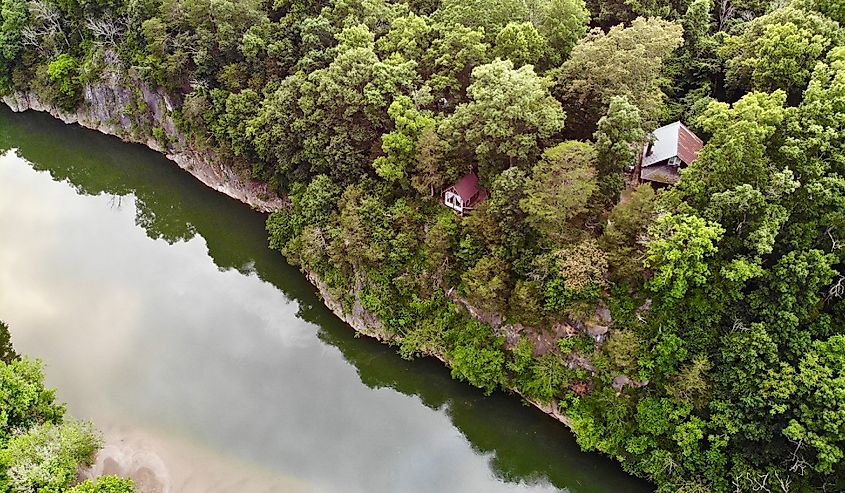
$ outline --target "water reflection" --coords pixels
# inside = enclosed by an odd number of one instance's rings
[[[122,404],[147,420],[159,422],[266,467],[302,475],[338,491],[493,491],[497,482],[485,482],[458,443],[465,438],[499,480],[543,490],[549,484],[575,492],[648,491],[649,487],[624,475],[616,464],[594,454],[581,454],[566,429],[507,395],[487,397],[453,380],[439,363],[427,360],[406,362],[384,345],[358,337],[324,308],[301,275],[266,247],[263,216],[204,187],[171,163],[146,149],[57,122],[41,114],[13,115],[4,109],[0,111],[0,152],[13,148],[37,170],[48,172],[54,180],[67,183],[79,194],[102,198],[95,206],[133,215],[147,237],[174,245],[153,265],[143,257],[149,254],[116,222],[97,225],[120,233],[109,232],[115,253],[99,252],[96,259],[80,269],[75,281],[104,285],[105,270],[119,268],[123,278],[149,285],[142,302],[117,281],[84,296],[69,286],[58,286],[50,299],[32,299],[27,310],[62,311],[97,300],[85,324],[97,325],[97,306],[121,307],[118,320],[109,319],[109,330],[98,334],[113,353],[112,389],[128,381],[144,392],[121,395]],[[365,397],[334,355],[336,350],[355,370],[357,380],[372,390]],[[119,360],[139,352],[156,361],[140,370]],[[220,273],[209,273],[199,263],[207,253]],[[176,373],[192,386],[162,385]],[[243,327],[264,327],[265,331],[237,337]],[[55,344],[73,344],[73,335],[57,334]],[[140,258],[133,266],[121,262],[127,251]],[[420,412],[409,399],[442,413]],[[227,298],[237,301],[237,309],[219,307]],[[313,343],[313,326],[326,345]],[[189,422],[175,420],[174,413],[192,416]],[[170,320],[180,320],[179,331],[165,325]],[[444,427],[439,421],[444,414],[455,428]],[[44,270],[72,268],[45,263]],[[173,293],[179,293],[181,306],[172,302]],[[293,316],[307,323],[291,326]],[[37,210],[36,202],[19,205]],[[407,444],[426,444],[427,451]],[[83,242],[67,248],[85,249]],[[116,317],[113,309],[101,316]]]

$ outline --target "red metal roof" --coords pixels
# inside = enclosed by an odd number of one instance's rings
[[[457,195],[459,195],[465,203],[469,202],[474,197],[482,190],[479,186],[479,180],[478,175],[474,172],[470,172],[459,179],[452,187]]]
[[[677,156],[687,165],[692,164],[697,158],[699,152],[704,145],[703,141],[678,120],[653,131],[651,135],[652,140],[644,145],[641,164],[643,168],[661,163],[668,159]]]
[[[688,165],[693,163],[697,158],[700,151],[704,147],[704,142],[694,134],[685,126],[681,123],[678,133],[678,141],[677,154],[681,159],[682,161]]]

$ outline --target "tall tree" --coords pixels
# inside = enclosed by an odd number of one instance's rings
[[[560,105],[548,92],[548,82],[538,76],[530,65],[515,70],[511,61],[497,60],[473,70],[473,82],[468,89],[469,102],[458,106],[453,114],[442,122],[440,130],[458,150],[467,150],[472,158],[476,159],[483,177],[491,177],[508,167],[516,165],[527,166],[536,160],[544,144],[564,127],[565,116]]]
[[[496,38],[496,42],[494,51],[494,55],[500,58],[510,60],[516,68],[527,64],[536,65],[545,50],[544,41],[533,25],[529,22],[517,23],[511,22],[500,31]]]
[[[599,120],[594,137],[597,154],[597,167],[599,172],[600,190],[605,200],[611,203],[618,201],[620,192],[625,188],[623,171],[627,167],[633,165],[645,140],[645,133],[639,111],[625,96],[611,98],[607,114]]]
[[[544,151],[542,159],[533,167],[530,179],[526,185],[525,196],[520,202],[520,207],[527,213],[527,222],[547,237],[556,240],[562,240],[571,228],[569,221],[580,213],[585,212],[593,194],[597,187],[595,175],[596,150],[587,142],[567,141]]]
[[[7,93],[11,88],[11,72],[23,47],[22,39],[23,31],[28,15],[27,3],[20,0],[1,0],[0,5],[0,95]]]
[[[649,184],[642,184],[631,195],[629,200],[617,203],[611,211],[608,217],[606,226],[600,239],[603,249],[607,252],[610,272],[613,280],[636,285],[643,276],[643,267],[649,228],[654,222],[656,218],[656,211],[655,192]]]
[[[549,0],[541,1],[538,9],[540,12],[537,30],[544,38],[547,50],[545,57],[549,67],[557,67],[567,58],[575,45],[586,33],[590,18],[590,13],[587,9],[584,0]]]
[[[809,80],[811,72],[817,62],[824,58],[830,48],[841,44],[845,39],[838,24],[822,15],[788,6],[753,20],[740,36],[728,37],[721,49],[722,56],[727,59],[726,81],[729,87],[740,94],[748,90],[766,91],[783,90],[797,99]]]
[[[771,93],[750,93],[731,106],[725,103],[712,103],[698,123],[713,136],[701,152],[695,163],[682,173],[682,180],[674,191],[698,206],[705,205],[713,193],[722,192],[744,183],[767,183],[774,174],[773,164],[767,153],[767,145],[785,117],[784,107],[786,96],[782,91]]]
[[[418,151],[417,142],[421,134],[425,129],[434,127],[436,121],[429,112],[417,110],[408,96],[400,96],[392,102],[387,112],[394,121],[394,130],[382,135],[382,149],[386,155],[376,158],[373,164],[378,175],[390,181],[397,181],[406,185],[408,184],[407,176],[414,167]]]
[[[683,42],[681,25],[658,18],[643,19],[638,17],[629,27],[615,26],[606,33],[595,28],[573,49],[570,59],[564,63],[557,74],[554,92],[570,115],[569,134],[581,138],[588,138],[595,130],[597,122],[605,113],[613,96],[624,96],[639,109],[646,126],[655,126],[663,107],[665,96],[661,89],[665,78],[662,71],[664,62]]]

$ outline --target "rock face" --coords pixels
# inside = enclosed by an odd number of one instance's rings
[[[2,97],[3,102],[14,112],[30,110],[46,112],[68,124],[73,123],[110,135],[116,136],[127,142],[139,143],[161,153],[209,187],[247,204],[260,211],[268,212],[285,206],[283,199],[270,190],[266,184],[241,177],[229,167],[219,162],[210,151],[198,148],[182,135],[177,128],[173,118],[173,103],[162,89],[154,89],[138,79],[127,80],[115,71],[105,71],[99,80],[84,87],[84,101],[75,112],[68,112],[42,101],[35,94],[18,92]],[[145,126],[149,129],[157,129],[160,138],[156,138],[141,130]]]
[[[361,287],[356,287],[354,295],[355,301],[350,311],[345,310],[342,302],[333,294],[328,286],[317,274],[310,272],[305,275],[311,284],[315,286],[325,306],[357,332],[384,342],[394,340],[394,336],[385,330],[382,322],[373,314],[363,307],[360,299]]]

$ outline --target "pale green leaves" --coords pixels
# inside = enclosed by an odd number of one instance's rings
[[[89,463],[103,442],[90,423],[71,421],[58,425],[50,423],[40,424],[22,434],[12,437],[0,454],[0,463],[5,470],[11,491],[18,492],[38,491],[43,492],[59,492],[70,486],[75,481],[78,465]]]
[[[435,120],[429,111],[419,111],[408,96],[400,96],[392,102],[387,112],[394,121],[394,130],[382,135],[382,149],[386,155],[377,158],[373,163],[374,168],[379,176],[389,181],[400,181],[407,184],[406,174],[414,168],[418,154],[417,141],[424,129],[434,127]]]
[[[789,6],[753,20],[741,36],[728,37],[719,52],[727,61],[726,81],[729,87],[739,91],[747,89],[766,91],[782,89],[795,96],[806,86],[813,68],[829,49],[842,41],[843,35],[837,23],[814,12],[809,12]]]
[[[660,217],[651,232],[652,239],[648,246],[646,265],[654,270],[654,275],[650,282],[652,289],[672,298],[681,299],[689,288],[702,285],[709,280],[710,272],[706,259],[717,252],[717,243],[724,233],[724,229],[717,223],[709,222],[697,216],[668,214]]]
[[[798,407],[797,415],[782,432],[793,441],[806,443],[816,454],[815,469],[820,472],[830,472],[845,456],[842,445],[845,441],[845,336],[837,335],[826,341],[816,341],[811,351],[804,356],[799,366],[799,372],[796,379],[800,388],[798,392],[802,400]]]
[[[520,67],[527,64],[536,65],[543,53],[545,47],[543,39],[532,24],[529,22],[517,23],[511,22],[497,35],[494,55],[500,58],[512,61],[515,67]]]
[[[653,125],[659,118],[665,96],[660,88],[664,81],[663,63],[683,42],[681,25],[657,18],[648,19],[638,18],[629,27],[615,26],[606,33],[598,29],[592,31],[574,47],[570,58],[561,67],[556,83],[556,92],[564,102],[567,108],[577,108],[577,125],[583,125],[586,136],[590,135],[614,96],[626,96],[630,102],[638,108],[644,121]]]

